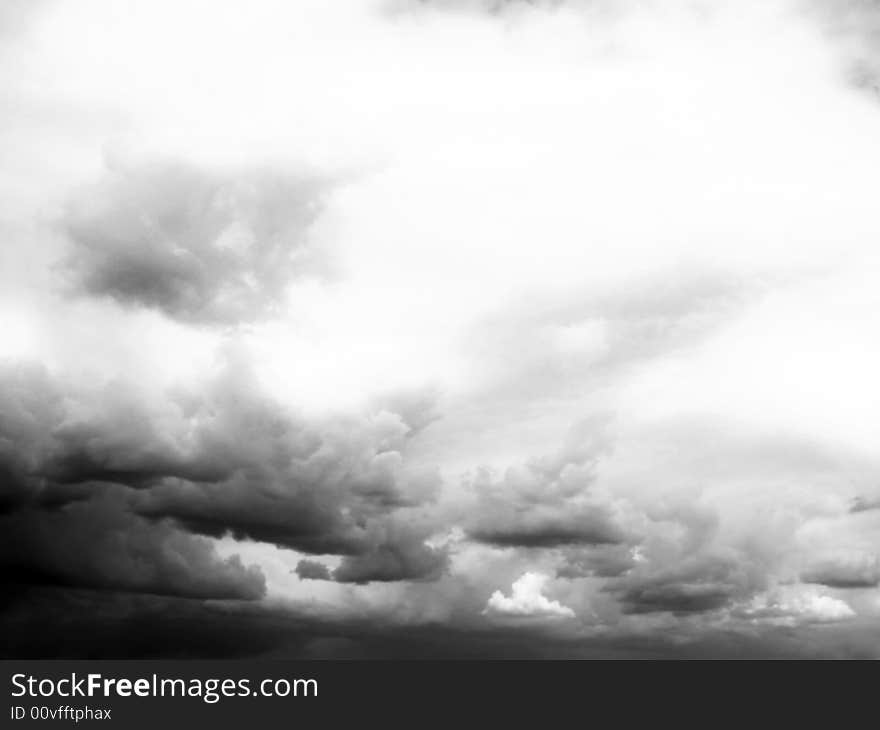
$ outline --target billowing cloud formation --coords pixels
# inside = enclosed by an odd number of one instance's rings
[[[335,569],[331,570],[324,564],[315,560],[303,559],[298,562],[295,571],[298,576],[304,579],[334,581],[341,583],[365,584],[370,582],[429,581],[438,579],[448,569],[448,554],[442,548],[425,544],[424,534],[396,525],[390,525],[396,534],[390,535],[366,552],[345,555]]]
[[[333,572],[334,580],[345,583],[367,583],[372,581],[433,580],[441,576],[446,569],[448,561],[446,551],[442,549],[426,545],[424,533],[400,531],[404,534],[386,536],[367,552],[345,556],[340,564]]]
[[[0,373],[0,498],[4,507],[0,556],[5,581],[44,582],[206,598],[260,598],[265,592],[265,579],[258,567],[245,567],[237,557],[220,559],[210,542],[174,528],[167,522],[153,524],[133,513],[126,492],[112,489],[112,484],[142,486],[181,464],[159,444],[138,414],[129,412],[124,419],[111,400],[105,400],[101,423],[77,421],[77,408],[43,368],[26,366],[5,366]]]
[[[509,469],[499,481],[484,470],[478,471],[471,485],[477,496],[477,504],[466,530],[472,539],[494,545],[512,547],[555,547],[567,545],[595,545],[619,543],[625,540],[625,532],[616,521],[611,506],[590,494],[589,488],[593,480],[596,461],[607,446],[604,428],[596,421],[588,421],[574,431],[565,447],[552,457],[537,459],[521,467]]]
[[[50,510],[30,508],[0,517],[0,569],[6,582],[43,583],[201,598],[257,599],[265,594],[265,578],[257,566],[244,566],[238,556],[220,559],[209,541],[183,532],[166,523],[155,525],[129,512],[119,495],[100,494],[87,501],[73,503]]]
[[[626,611],[636,613],[670,612],[676,614],[699,613],[723,607],[739,595],[747,592],[751,581],[747,571],[747,565],[734,559],[711,558],[685,559],[681,563],[670,565],[657,572],[635,573],[608,587],[617,593]]]
[[[875,433],[880,365],[876,199],[880,155],[873,4],[757,0],[738,3],[447,0],[252,2],[226,13],[198,0],[119,12],[112,0],[1,11],[3,112],[0,159],[0,568],[19,605],[0,617],[4,647],[40,646],[39,627],[70,610],[91,630],[93,605],[108,627],[160,618],[167,641],[203,653],[231,625],[237,633],[216,652],[270,651],[279,632],[292,656],[393,655],[429,645],[438,653],[593,656],[748,654],[872,656],[877,616],[880,454]]]
[[[197,323],[222,324],[249,320],[272,313],[279,305],[290,277],[308,272],[308,229],[319,211],[321,187],[317,182],[266,170],[229,174],[209,172],[178,162],[112,169],[103,183],[80,193],[68,208],[61,225],[73,244],[64,266],[74,287],[87,294],[110,297],[124,304],[155,308],[176,319]]]
[[[135,496],[135,510],[154,519],[171,518],[191,531],[219,537],[227,533],[314,554],[335,554],[348,556],[337,571],[337,579],[357,581],[413,579],[436,571],[443,558],[422,546],[432,527],[416,518],[420,505],[431,499],[437,484],[437,474],[429,469],[411,469],[404,459],[410,427],[396,414],[382,411],[364,416],[308,422],[258,396],[251,382],[237,382],[235,375],[206,397],[188,420],[194,436],[191,464],[214,463],[218,473],[214,479],[188,480],[172,474],[152,488]]]
[[[490,615],[520,617],[570,618],[575,615],[573,610],[557,601],[548,599],[542,592],[548,580],[547,576],[529,572],[524,574],[512,584],[512,591],[510,597],[506,596],[500,591],[496,591],[490,596],[484,612]]]
[[[14,368],[3,377],[5,398],[9,401],[2,425],[4,501],[9,509],[23,508],[9,519],[16,523],[53,522],[50,516],[33,517],[27,509],[58,509],[72,536],[80,519],[85,533],[94,517],[94,531],[123,532],[99,517],[105,513],[96,497],[107,487],[122,491],[120,511],[134,535],[141,533],[161,549],[171,535],[168,520],[187,531],[220,538],[227,533],[312,553],[345,555],[334,575],[339,582],[395,581],[438,577],[445,565],[445,552],[424,546],[432,525],[416,518],[397,518],[396,513],[414,510],[431,497],[438,477],[429,470],[408,470],[402,455],[410,428],[399,416],[385,411],[358,418],[309,423],[260,396],[254,384],[232,364],[214,385],[200,396],[174,398],[160,406],[148,406],[145,398],[116,387],[99,393],[101,407],[95,410],[94,393],[66,391],[43,371]],[[196,558],[205,563],[201,542],[189,537]],[[51,530],[41,529],[33,539],[53,542]],[[82,554],[83,565],[103,551]],[[147,519],[157,523],[153,532],[147,529]],[[85,499],[85,505],[63,505]]]

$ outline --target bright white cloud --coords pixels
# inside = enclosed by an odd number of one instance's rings
[[[497,616],[572,618],[575,614],[573,610],[557,601],[548,599],[542,592],[548,581],[548,577],[539,573],[526,572],[512,584],[512,591],[510,596],[506,596],[500,591],[495,591],[489,598],[484,613]]]
[[[827,623],[841,621],[855,617],[855,612],[846,601],[827,594],[812,586],[782,586],[773,591],[755,596],[742,610],[744,615],[754,621],[793,625],[801,623]]]

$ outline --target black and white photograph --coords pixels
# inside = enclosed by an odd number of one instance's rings
[[[880,5],[859,0],[0,0],[0,660],[107,660],[859,660],[880,658]]]

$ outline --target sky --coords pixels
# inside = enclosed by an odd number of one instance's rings
[[[880,177],[880,6],[869,0],[367,0],[275,2],[0,0],[0,573],[10,596],[0,608],[4,656],[569,657],[880,657],[880,256],[875,195]]]

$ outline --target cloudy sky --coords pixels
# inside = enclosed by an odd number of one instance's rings
[[[128,656],[880,656],[880,214],[880,6],[871,0],[346,0],[248,1],[1,0],[0,21],[0,568],[8,594],[0,610],[3,655]]]

